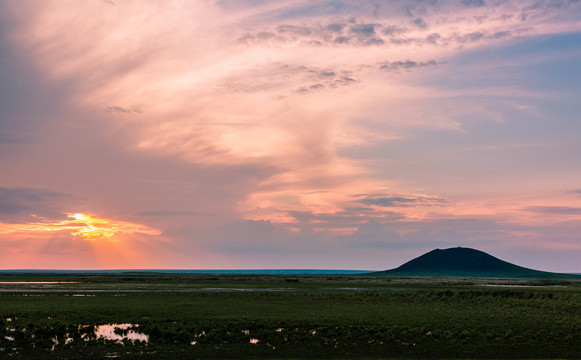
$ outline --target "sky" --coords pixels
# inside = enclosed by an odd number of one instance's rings
[[[267,0],[163,1],[110,0],[0,0],[0,269],[390,269],[435,248],[472,247],[525,267],[558,272],[581,272],[581,20],[581,2],[572,0],[427,0],[362,1]]]

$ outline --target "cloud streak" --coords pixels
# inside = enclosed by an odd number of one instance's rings
[[[367,205],[372,205],[382,207],[390,207],[413,206],[444,206],[450,202],[443,198],[437,197],[415,196],[390,196],[386,197],[382,196],[376,197],[368,197],[358,201]]]

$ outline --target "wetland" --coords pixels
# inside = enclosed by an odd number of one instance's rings
[[[384,278],[342,275],[232,275],[135,273],[131,274],[0,274],[0,358],[35,359],[118,358],[122,359],[263,358],[524,358],[578,358],[581,353],[581,284],[578,280],[402,278]]]

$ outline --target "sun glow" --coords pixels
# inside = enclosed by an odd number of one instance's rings
[[[76,214],[70,215],[68,216],[70,217],[80,221],[86,221],[91,219],[91,217],[83,214],[77,213]]]
[[[138,232],[153,235],[159,235],[160,232],[142,225],[132,223],[123,221],[115,221],[108,219],[104,219],[89,215],[80,213],[73,214],[68,214],[69,218],[74,219],[69,222],[76,227],[76,231],[70,233],[74,236],[79,236],[87,240],[96,240],[113,237],[117,233],[133,233]]]
[[[138,233],[150,235],[160,235],[160,231],[150,228],[144,225],[118,220],[100,218],[94,215],[90,215],[81,213],[67,213],[68,219],[62,220],[51,220],[34,216],[39,221],[22,224],[6,224],[0,223],[0,234],[17,233],[30,235],[44,233],[65,231],[69,232],[72,236],[79,237],[89,241],[112,238],[117,234],[127,234]]]

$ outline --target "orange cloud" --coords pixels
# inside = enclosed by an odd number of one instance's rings
[[[46,219],[38,219],[43,221],[20,224],[10,224],[0,223],[0,234],[9,234],[13,235],[26,234],[32,235],[37,234],[68,231],[71,235],[79,237],[89,241],[93,241],[101,239],[109,239],[120,233],[128,233],[126,234],[139,233],[149,235],[158,235],[162,232],[142,225],[124,221],[100,218],[93,215],[88,215],[80,213],[68,214],[69,219],[65,220],[53,221]]]

